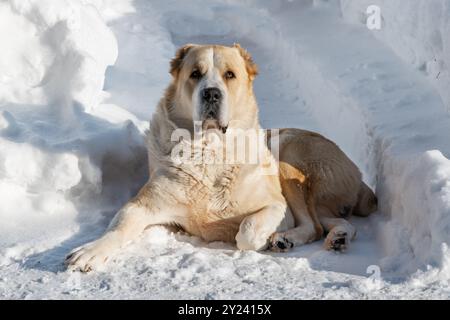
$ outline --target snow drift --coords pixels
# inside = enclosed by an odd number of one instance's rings
[[[0,297],[37,298],[141,297],[146,298],[352,298],[448,297],[450,274],[450,152],[449,81],[448,56],[449,1],[439,0],[428,6],[421,0],[373,1],[382,8],[383,29],[371,32],[363,24],[368,1],[219,1],[165,2],[96,0],[72,1],[31,0],[0,2],[0,108]],[[102,232],[117,209],[132,196],[147,179],[146,156],[143,136],[148,119],[169,80],[168,65],[176,47],[187,42],[240,43],[252,53],[262,71],[254,86],[261,111],[261,121],[264,127],[296,126],[318,131],[335,140],[362,169],[366,181],[378,191],[381,211],[369,219],[354,219],[360,234],[347,255],[338,255],[322,251],[318,243],[302,247],[284,255],[236,251],[227,244],[206,244],[198,239],[169,232],[161,227],[150,230],[141,243],[131,245],[105,273],[81,277],[65,273],[60,262],[69,250],[96,237]],[[381,279],[365,278],[366,268],[373,264],[381,266]]]
[[[142,156],[136,148],[142,148],[142,138],[136,126],[122,120],[132,118],[124,111],[116,112],[119,124],[90,115],[104,98],[102,90],[107,66],[114,64],[118,52],[116,39],[94,6],[74,1],[12,1],[0,3],[0,36],[4,49],[0,58],[0,187],[2,195],[2,205],[0,209],[0,243],[2,248],[29,241],[33,243],[40,239],[60,241],[79,227],[77,219],[85,207],[92,212],[103,194],[107,193],[103,184],[120,176],[125,189],[132,184],[138,184],[140,179],[127,182],[127,174],[133,172],[133,159]],[[108,197],[104,205],[108,203],[115,209],[118,201]],[[124,195],[123,202],[131,191],[118,189],[118,195]],[[113,106],[108,110],[114,121],[114,110]],[[3,254],[1,258],[7,258],[9,254]],[[131,159],[132,167],[126,165]],[[120,168],[123,172],[113,172]],[[93,199],[92,206],[87,203]],[[102,207],[101,211],[109,209]]]
[[[422,72],[427,78],[429,82],[437,88],[448,110],[450,111],[450,94],[448,90],[450,83],[450,40],[448,36],[450,32],[450,2],[446,0],[435,0],[431,1],[421,0],[410,1],[394,0],[377,0],[373,1],[363,0],[340,0],[342,16],[348,21],[355,23],[365,23],[365,12],[369,5],[376,5],[380,7],[382,19],[382,28],[373,34],[379,39],[388,45],[406,62]]]
[[[405,101],[401,104],[403,112],[397,114],[402,117],[395,122],[401,136],[395,137],[396,143],[389,142],[389,147],[384,150],[380,165],[381,194],[385,196],[384,201],[383,212],[390,214],[393,219],[383,228],[381,237],[388,257],[382,261],[395,268],[401,268],[412,272],[418,265],[422,267],[427,264],[442,265],[448,258],[447,245],[450,240],[450,211],[449,166],[450,144],[448,140],[450,129],[448,121],[450,110],[450,97],[448,89],[450,85],[450,44],[448,35],[450,31],[450,2],[445,0],[431,1],[364,1],[340,0],[341,12],[345,20],[365,26],[367,17],[366,11],[370,4],[380,6],[382,22],[380,30],[374,30],[372,34],[395,51],[398,56],[437,90],[441,99],[432,99],[424,97],[418,101],[412,97],[417,93],[403,94]],[[407,263],[412,261],[416,261],[411,266]],[[393,103],[392,99],[383,103]]]

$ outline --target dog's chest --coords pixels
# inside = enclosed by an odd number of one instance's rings
[[[203,165],[189,168],[187,173],[190,181],[189,186],[186,191],[187,198],[195,215],[207,220],[225,218],[229,216],[232,211],[236,209],[237,205],[236,200],[233,193],[233,189],[239,177],[240,169],[239,165]]]
[[[183,227],[190,233],[201,237],[209,241],[233,241],[240,225],[239,213],[241,208],[240,203],[235,195],[235,186],[238,182],[241,169],[239,166],[228,166],[220,168],[212,166],[208,166],[208,168],[196,168],[198,174],[194,179],[192,171],[189,173],[190,187],[186,189],[186,197],[190,209],[188,219]]]

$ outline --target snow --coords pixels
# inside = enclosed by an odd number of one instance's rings
[[[450,111],[450,94],[448,90],[450,83],[450,40],[448,36],[450,32],[450,2],[446,0],[435,0],[431,1],[423,0],[408,1],[396,0],[340,0],[341,11],[345,20],[355,23],[362,22],[366,8],[370,5],[380,6],[382,18],[382,28],[373,34],[379,39],[390,47],[406,62],[422,72],[430,83],[437,89],[448,110]]]
[[[0,297],[27,299],[58,298],[69,299],[90,298],[287,299],[341,299],[450,298],[450,146],[449,51],[447,37],[450,17],[448,0],[437,0],[427,7],[425,0],[405,1],[318,1],[225,1],[213,0],[148,2],[143,0],[17,1],[0,2],[0,163]],[[365,180],[378,191],[380,211],[369,218],[351,218],[359,234],[346,254],[323,251],[319,242],[297,248],[286,254],[242,252],[225,243],[205,243],[199,239],[158,227],[150,228],[138,242],[132,244],[102,271],[88,275],[66,272],[61,264],[66,254],[75,247],[100,236],[115,213],[147,180],[146,153],[143,136],[148,120],[170,79],[168,64],[178,46],[187,42],[232,44],[238,42],[252,53],[261,70],[255,86],[263,127],[299,127],[318,131],[335,140],[363,171]],[[369,4],[379,4],[383,18],[382,30],[368,30],[362,22]]]
[[[360,1],[342,0],[341,9],[344,19],[357,23],[367,7],[372,4],[378,5],[382,10],[382,29],[371,34],[394,50],[397,55],[436,90],[439,96],[432,97],[432,90],[422,93],[410,84],[412,77],[395,86],[405,91],[402,97],[396,91],[397,99],[389,98],[389,103],[407,112],[398,113],[403,119],[394,119],[397,136],[399,130],[410,132],[410,136],[395,137],[399,144],[398,151],[390,138],[389,147],[382,160],[381,167],[384,177],[382,191],[386,196],[385,206],[382,211],[391,213],[392,220],[380,231],[386,257],[381,261],[384,266],[411,272],[416,268],[427,264],[442,265],[448,258],[447,246],[443,243],[448,243],[450,226],[449,215],[449,161],[446,157],[450,154],[448,138],[448,117],[450,110],[450,98],[448,88],[450,84],[449,69],[450,47],[446,35],[450,30],[450,3],[446,1],[433,1],[431,5],[424,1]],[[393,83],[391,74],[382,74],[390,77]],[[388,116],[392,120],[392,113]]]

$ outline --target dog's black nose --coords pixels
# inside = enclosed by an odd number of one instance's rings
[[[222,95],[221,91],[217,88],[213,88],[215,87],[211,88],[207,88],[202,91],[202,97],[204,101],[211,104],[214,103],[218,103],[222,99]]]

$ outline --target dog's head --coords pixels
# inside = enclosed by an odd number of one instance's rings
[[[203,129],[220,129],[225,133],[229,126],[246,129],[254,127],[257,120],[257,109],[253,93],[253,80],[257,73],[257,67],[248,52],[236,44],[230,47],[215,45],[199,45],[189,44],[180,48],[171,62],[170,72],[173,77],[174,91],[173,112],[177,112],[177,117],[202,123]]]

